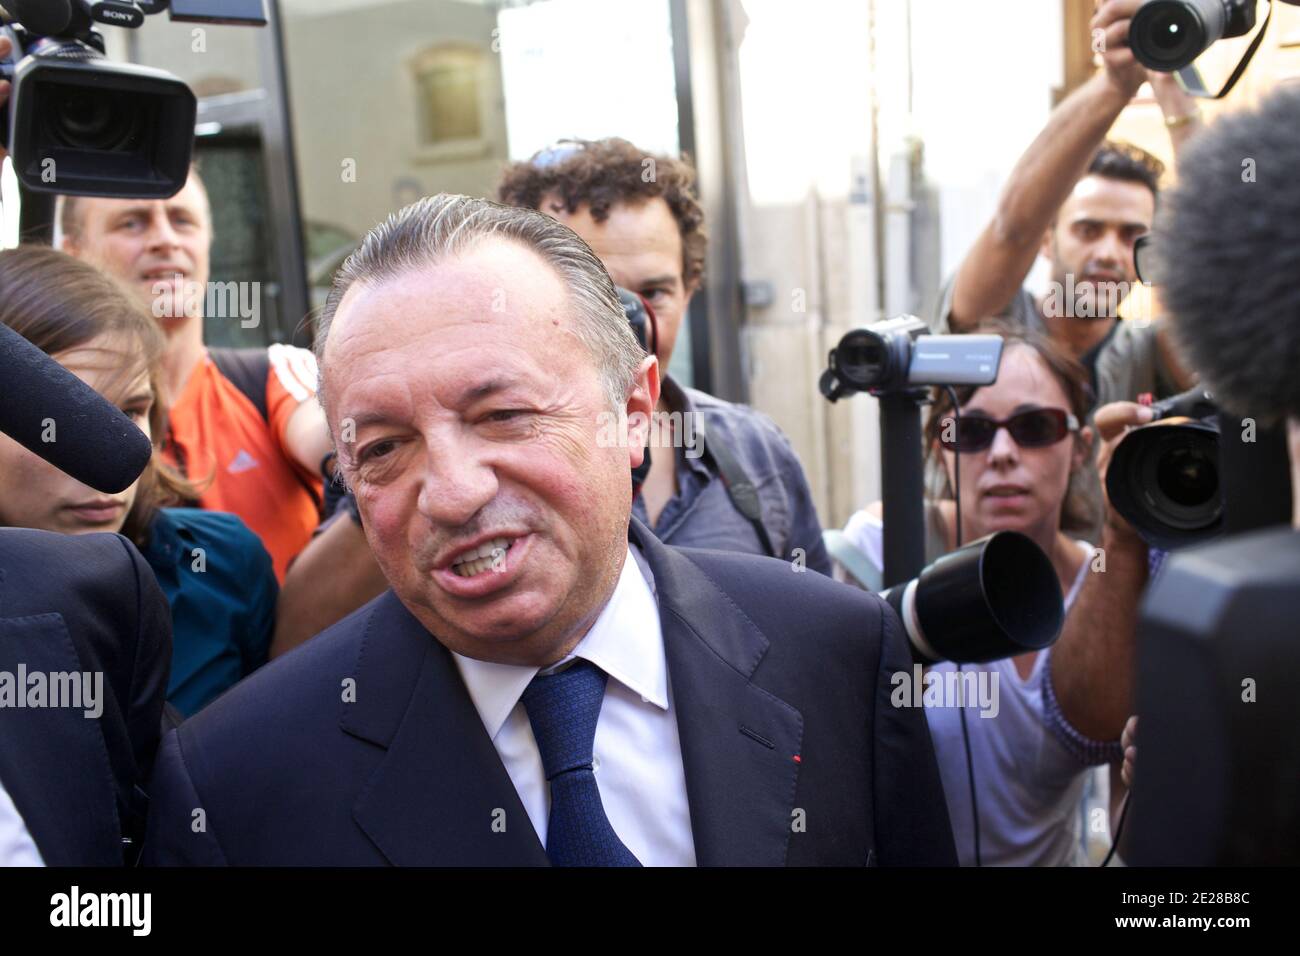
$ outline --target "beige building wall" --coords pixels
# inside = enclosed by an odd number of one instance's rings
[[[737,174],[746,194],[741,205],[742,272],[751,294],[740,327],[751,402],[784,429],[805,466],[824,526],[839,527],[865,502],[879,497],[879,437],[874,399],[861,397],[832,406],[819,395],[816,382],[831,348],[849,328],[911,309],[929,318],[939,277],[949,276],[991,214],[1008,173],[1047,119],[1054,101],[1088,73],[1088,35],[1079,35],[1077,0],[1004,0],[993,17],[987,5],[961,0],[912,0],[910,21],[903,0],[876,0],[873,32],[868,0],[792,5],[763,0],[729,4],[739,56],[746,168]],[[870,207],[850,202],[854,172],[874,153],[869,120],[873,90],[877,109],[882,187],[887,186],[889,157],[912,148],[924,157],[918,167],[937,198],[938,246],[917,249],[920,260],[903,282],[887,262],[899,250],[871,246]],[[1277,2],[1266,40],[1236,89],[1224,100],[1202,104],[1207,120],[1255,100],[1278,83],[1300,80],[1300,8]],[[1111,135],[1137,143],[1168,161],[1173,158],[1159,108],[1145,90],[1121,116]],[[1047,279],[1041,262],[1027,281],[1034,288]],[[884,269],[880,300],[873,293],[877,265]],[[1066,42],[1084,43],[1084,52],[1067,58]],[[900,210],[880,197],[885,215]],[[1215,54],[1232,58],[1229,40]]]
[[[1061,10],[1043,0],[1004,0],[995,19],[984,6],[958,0],[913,0],[910,7],[899,0],[846,0],[797,5],[750,0],[731,7],[736,18],[746,162],[741,222],[743,278],[751,292],[741,327],[751,404],[778,421],[803,461],[824,526],[837,527],[881,492],[877,401],[865,395],[830,405],[816,386],[830,350],[849,329],[909,310],[928,318],[940,278],[951,271],[992,211],[1004,175],[1047,118],[1053,87],[1061,83]],[[905,254],[896,229],[910,209],[885,195],[895,156],[895,172],[912,166],[934,192],[933,213],[940,220],[934,241]],[[872,199],[860,193],[874,156],[880,163],[881,194],[873,199],[888,222],[877,247]],[[878,129],[872,136],[873,97]]]
[[[492,49],[497,15],[492,7],[449,0],[394,0],[341,10],[339,4],[322,5],[318,11],[308,1],[287,4],[285,41],[304,219],[335,224],[360,237],[389,213],[420,197],[442,191],[481,194],[494,181],[508,156],[499,60]],[[479,61],[478,92],[481,136],[431,147],[422,142],[416,68],[422,54],[437,48],[472,51]]]

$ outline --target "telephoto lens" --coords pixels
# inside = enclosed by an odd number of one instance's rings
[[[1063,599],[1058,578],[1050,560],[1032,540],[1016,531],[1000,531],[972,542],[937,559],[915,579],[884,591],[881,596],[895,608],[904,624],[916,662],[931,663],[946,660],[964,663],[981,663],[1041,650],[1052,644],[1059,635],[1064,619]]]
[[[1210,394],[1201,389],[1194,389],[1152,406],[1155,421],[1126,435],[1116,448],[1107,472],[1106,487],[1111,506],[1152,546],[1170,551],[1203,541],[1222,533],[1224,509],[1220,464],[1220,433],[1215,417],[1217,409]]]
[[[1239,36],[1249,32],[1255,24],[1255,0],[1147,0],[1132,17],[1129,35],[1129,45],[1138,61],[1150,69],[1162,72],[1175,72],[1188,66],[1215,42],[1224,37]]]

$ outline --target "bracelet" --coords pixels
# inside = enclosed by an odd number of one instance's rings
[[[1201,118],[1201,113],[1199,109],[1194,109],[1193,111],[1181,116],[1171,117],[1165,117],[1164,122],[1167,128],[1171,130],[1199,121]]]

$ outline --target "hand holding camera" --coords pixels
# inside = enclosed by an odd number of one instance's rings
[[[1127,401],[1110,403],[1099,408],[1093,417],[1100,443],[1097,461],[1097,469],[1105,504],[1105,521],[1109,529],[1124,535],[1136,536],[1135,529],[1111,504],[1106,488],[1106,479],[1108,468],[1117,447],[1131,429],[1147,424],[1153,420],[1153,413],[1150,407]]]
[[[1090,24],[1094,36],[1093,47],[1099,50],[1099,55],[1111,84],[1128,98],[1132,98],[1147,79],[1147,73],[1143,65],[1139,63],[1129,45],[1129,35],[1132,18],[1144,0],[1109,0],[1098,3],[1096,12]]]

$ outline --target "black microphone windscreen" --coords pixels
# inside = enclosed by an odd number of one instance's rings
[[[72,9],[70,0],[5,0],[4,5],[16,21],[29,31],[42,36],[57,36],[64,33],[72,19]]]
[[[153,450],[149,438],[125,415],[84,382],[9,327],[0,324],[0,431],[70,476],[103,493],[115,494],[129,487],[146,467]]]

